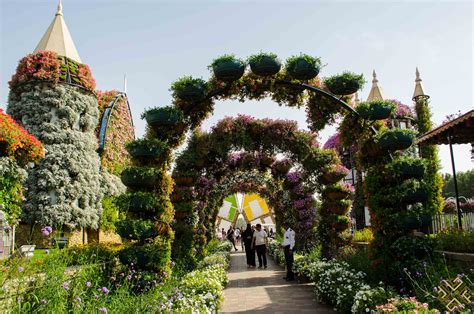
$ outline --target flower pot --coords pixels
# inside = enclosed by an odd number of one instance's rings
[[[264,77],[268,76],[272,76],[276,74],[280,71],[281,67],[281,65],[280,61],[276,58],[269,56],[263,56],[258,60],[254,61],[250,61],[250,67],[253,73],[259,76],[263,76]]]
[[[400,172],[399,174],[400,178],[405,179],[403,180],[410,179],[419,179],[423,178],[425,171],[425,169],[424,165],[418,164],[402,164],[400,168]]]
[[[403,150],[409,148],[413,143],[414,139],[412,135],[401,131],[397,132],[388,132],[380,137],[379,142],[380,148],[383,150],[395,151],[396,150]]]
[[[214,75],[218,80],[225,81],[233,81],[237,80],[242,77],[245,71],[245,64],[238,60],[230,60],[226,61],[222,61],[213,66]]]
[[[134,173],[129,172],[125,170],[122,174],[121,177],[123,184],[129,187],[152,187],[157,185],[162,182],[161,181],[162,178],[161,173],[154,174],[150,175],[147,174],[137,175]]]
[[[176,125],[181,122],[182,118],[181,112],[177,110],[175,111],[164,110],[160,111],[155,111],[147,112],[145,116],[147,123],[153,127],[164,125],[169,126]]]
[[[410,204],[427,201],[428,197],[428,191],[422,188],[420,188],[415,191],[412,190],[408,191],[402,199],[403,204]]]
[[[357,110],[360,116],[365,119],[376,120],[386,119],[389,118],[392,111],[392,107],[391,106],[380,103],[373,103],[375,104],[371,104],[370,108],[364,108],[360,110]]]
[[[175,184],[181,186],[192,186],[194,182],[194,178],[192,177],[183,176],[179,176],[179,177],[174,178]]]
[[[350,192],[348,191],[331,191],[327,193],[327,197],[331,200],[334,201],[341,200],[347,198],[350,194]]]
[[[406,230],[411,230],[418,229],[420,226],[420,222],[419,217],[407,214],[398,218],[398,219],[397,223],[400,228]]]
[[[313,65],[303,58],[299,58],[294,65],[287,69],[288,72],[291,77],[298,80],[309,80],[314,78],[318,75],[320,70],[320,66],[318,64],[314,65]]]
[[[266,155],[262,155],[260,161],[261,165],[263,165],[265,167],[270,167],[273,163],[275,161],[273,157]]]
[[[275,171],[283,175],[288,173],[292,166],[288,163],[277,163],[273,165],[275,166],[274,167]]]
[[[352,205],[351,202],[336,201],[328,204],[329,209],[333,214],[340,215],[346,215],[350,210]]]
[[[134,158],[139,159],[157,159],[161,157],[165,157],[166,151],[165,151],[158,147],[149,147],[145,145],[141,145],[139,146],[135,146],[129,149],[128,151],[130,155]]]
[[[200,85],[193,84],[189,84],[178,90],[176,90],[176,93],[177,97],[185,101],[190,102],[198,102],[203,101],[206,95],[206,87],[204,84]]]
[[[62,249],[68,246],[68,238],[66,237],[56,237],[58,238],[54,238],[55,245],[60,249]]]
[[[345,177],[332,172],[327,172],[322,175],[321,179],[320,179],[323,184],[333,184],[338,182],[344,178]]]
[[[152,212],[155,210],[154,206],[145,200],[139,195],[132,194],[129,198],[128,200],[129,204],[129,211],[137,213]]]
[[[337,231],[341,231],[345,230],[349,227],[349,223],[347,222],[337,222],[333,224],[334,229]]]
[[[353,94],[359,90],[360,86],[359,82],[358,80],[354,80],[348,79],[342,77],[338,77],[332,84],[328,85],[327,86],[327,87],[333,94],[338,95],[349,95]]]

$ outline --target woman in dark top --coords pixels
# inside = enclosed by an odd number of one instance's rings
[[[235,243],[234,232],[234,231],[232,226],[230,226],[227,232],[227,238],[232,244],[235,250],[236,252],[237,250]]]
[[[255,249],[252,249],[253,230],[252,229],[250,224],[247,224],[247,226],[245,230],[242,234],[242,239],[244,243],[245,247],[246,257],[247,263],[247,267],[254,267],[256,266],[255,257]]]

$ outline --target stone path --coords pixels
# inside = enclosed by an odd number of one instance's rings
[[[224,292],[224,298],[223,306],[221,310],[222,313],[273,313],[277,314],[284,313],[335,313],[331,308],[318,303],[315,299],[313,288],[310,284],[303,284],[296,282],[288,282],[282,279],[285,275],[285,270],[281,267],[275,264],[271,258],[267,258],[269,267],[265,270],[255,269],[246,269],[245,253],[240,251],[231,253],[231,267],[228,272],[229,282]]]

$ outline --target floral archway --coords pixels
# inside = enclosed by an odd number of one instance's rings
[[[418,159],[406,156],[402,158],[403,152],[413,144],[414,134],[404,130],[389,130],[384,122],[394,112],[393,103],[381,101],[359,104],[356,108],[351,102],[352,96],[364,83],[363,76],[347,72],[320,80],[318,76],[321,65],[319,58],[303,55],[288,58],[284,67],[275,55],[262,53],[247,58],[250,71],[246,71],[247,63],[230,55],[219,57],[209,67],[214,75],[207,81],[190,77],[181,78],[172,84],[171,89],[174,98],[172,106],[150,109],[143,113],[142,118],[146,119],[148,126],[145,138],[131,143],[128,148],[134,164],[123,173],[124,183],[131,189],[122,206],[128,208],[129,216],[124,225],[140,221],[150,239],[159,234],[168,240],[155,244],[168,246],[173,237],[172,228],[176,233],[174,245],[180,257],[190,258],[195,237],[203,239],[206,232],[205,208],[215,208],[216,204],[208,204],[209,199],[198,195],[200,182],[206,180],[216,186],[232,166],[228,163],[239,154],[248,159],[262,153],[270,159],[280,152],[290,153],[295,167],[301,174],[302,186],[298,204],[304,205],[304,199],[311,199],[316,190],[322,195],[321,214],[318,228],[326,257],[330,257],[336,249],[340,232],[349,226],[348,211],[351,205],[349,198],[351,189],[340,182],[345,172],[333,151],[317,148],[314,134],[297,130],[296,123],[266,120],[254,120],[245,116],[223,120],[209,133],[199,132],[198,127],[212,113],[215,100],[236,99],[240,101],[271,98],[278,104],[306,109],[309,127],[313,131],[318,131],[342,117],[344,121],[339,128],[345,146],[358,145],[357,162],[368,170],[367,181],[374,183],[367,188],[377,240],[387,236],[391,245],[410,230],[392,230],[383,220],[387,212],[405,211],[410,208],[417,208],[426,200],[418,194],[400,204],[389,203],[385,205],[380,202],[380,191],[387,191],[395,181],[410,185],[414,194],[419,190],[423,173],[407,174],[403,178],[397,176],[411,166],[423,167]],[[188,131],[194,132],[186,151],[178,157],[172,180],[168,177],[173,151],[183,142]],[[378,260],[377,264],[389,264],[393,256],[386,254],[387,243],[374,249],[386,256]],[[369,180],[380,176],[382,170],[387,176],[395,176],[394,180]],[[395,198],[402,196],[403,191],[397,191]],[[153,197],[162,201],[158,204],[153,201]],[[173,181],[176,186],[171,196]],[[258,168],[249,161],[252,169]],[[147,208],[144,213],[139,207]],[[211,203],[218,201],[216,196]]]

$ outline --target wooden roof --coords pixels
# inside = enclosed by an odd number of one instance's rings
[[[420,145],[432,145],[449,144],[447,138],[448,134],[451,135],[451,144],[463,144],[474,143],[474,110],[471,110],[455,119],[447,122],[436,128],[422,135],[417,138],[416,143]]]

